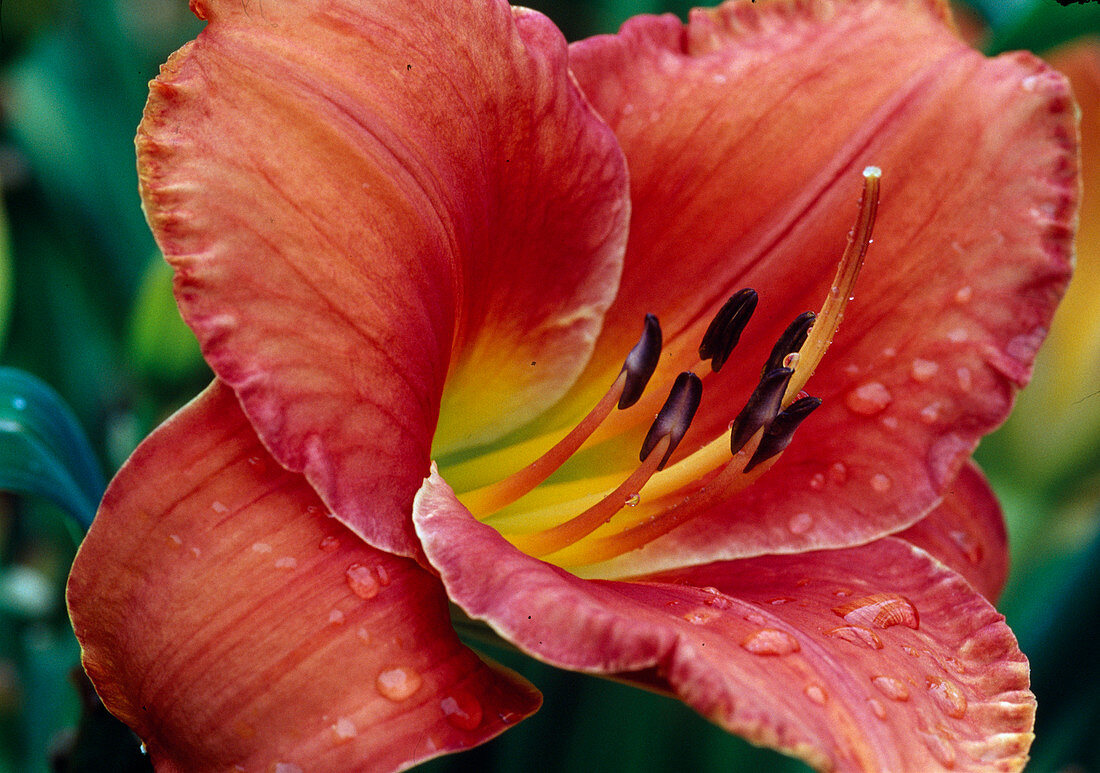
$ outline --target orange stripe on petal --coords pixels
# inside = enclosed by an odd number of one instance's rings
[[[587,359],[618,282],[629,207],[624,160],[613,135],[586,103],[567,72],[565,43],[551,23],[536,13],[513,13],[507,3],[305,2],[248,11],[238,0],[207,0],[196,7],[210,22],[197,40],[173,57],[154,83],[137,140],[143,200],[157,241],[177,271],[177,299],[215,372],[238,392],[246,412],[278,460],[307,477],[348,526],[377,547],[412,556],[417,550],[406,516],[413,495],[426,471],[434,433],[438,452],[493,439],[544,409],[570,386]],[[446,417],[435,434],[441,399]]]
[[[856,548],[718,563],[624,581],[587,581],[518,552],[464,510],[441,479],[433,475],[417,495],[414,519],[428,556],[456,605],[541,661],[582,672],[611,675],[668,690],[726,729],[804,760],[821,769],[844,771],[955,769],[961,771],[1020,770],[1031,742],[1035,703],[1028,687],[1028,666],[1002,616],[961,577],[906,541],[888,538]]]
[[[540,700],[533,688],[516,675],[490,667],[459,642],[450,626],[447,604],[439,583],[412,561],[373,550],[330,517],[301,476],[286,472],[264,451],[228,387],[217,383],[148,438],[110,485],[102,507],[75,561],[68,587],[68,604],[85,666],[106,706],[139,733],[157,766],[172,770],[269,770],[281,762],[309,771],[389,770],[480,743],[536,709]],[[449,706],[479,707],[456,720]]]

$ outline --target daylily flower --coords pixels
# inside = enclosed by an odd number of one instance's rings
[[[114,479],[74,566],[67,595],[85,666],[105,704],[137,732],[161,770],[390,770],[485,741],[536,709],[540,698],[525,680],[478,657],[455,637],[447,604],[543,662],[665,690],[727,729],[828,770],[1019,769],[1027,755],[1034,711],[1025,658],[991,603],[1006,575],[1004,530],[996,501],[969,457],[979,437],[1006,416],[1068,278],[1077,183],[1073,110],[1063,78],[1024,53],[987,61],[954,36],[944,5],[904,0],[728,4],[690,18],[644,17],[570,48],[544,16],[500,3],[321,0],[281,3],[191,0],[208,27],[155,80],[137,141],[143,200],[156,238],[176,273],[177,300],[218,380],[147,439]]]

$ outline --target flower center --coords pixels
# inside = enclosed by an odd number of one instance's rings
[[[679,374],[641,446],[638,468],[617,482],[604,479],[540,486],[578,451],[615,409],[627,410],[639,400],[657,366],[663,342],[657,317],[646,315],[643,332],[609,390],[573,429],[526,467],[494,483],[458,495],[460,500],[478,518],[499,528],[503,536],[522,551],[567,568],[599,563],[638,549],[751,485],[771,468],[790,443],[798,426],[822,402],[801,392],[826,352],[840,323],[870,243],[879,195],[880,169],[867,166],[858,215],[829,293],[818,313],[806,312],[795,319],[779,338],[763,368],[759,383],[726,433],[668,466],[701,403],[703,388],[699,374],[707,365],[717,373],[727,360],[756,307],[758,294],[748,287],[731,296],[711,322],[698,348],[700,360],[693,369]],[[537,496],[536,489],[555,489],[552,496]],[[589,489],[579,494],[578,484]]]

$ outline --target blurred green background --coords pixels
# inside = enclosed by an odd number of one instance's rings
[[[51,494],[51,498],[0,494],[0,771],[143,769],[144,761],[129,733],[98,714],[73,672],[79,657],[63,606],[63,584],[82,529],[102,485],[144,435],[211,378],[171,299],[169,271],[156,252],[137,199],[133,139],[149,81],[168,54],[202,29],[183,0],[0,0],[0,364],[28,372],[53,387],[72,410],[71,418],[44,389],[11,371],[0,371],[0,489]],[[1000,605],[1031,660],[1040,709],[1031,771],[1100,771],[1100,537],[1100,420],[1100,387],[1095,339],[1084,335],[1100,321],[1100,293],[1060,321],[1070,340],[1046,352],[1032,395],[1003,430],[983,443],[979,456],[1004,502],[1013,536],[1014,573]],[[804,770],[804,766],[726,735],[674,701],[611,683],[560,672],[510,653],[492,652],[547,693],[543,711],[490,745],[427,765],[428,770],[562,771]],[[973,0],[965,17],[976,42],[990,52],[1024,47],[1040,53],[1087,33],[1100,34],[1100,2],[1063,6],[1054,0]],[[690,3],[637,0],[542,0],[532,4],[557,22],[570,40],[615,28],[636,13],[670,11],[684,16]],[[1097,245],[1081,245],[1082,269],[1100,263]],[[82,431],[91,441],[87,450],[74,437]]]

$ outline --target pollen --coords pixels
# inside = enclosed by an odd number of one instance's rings
[[[756,291],[747,287],[731,295],[711,320],[698,347],[699,366],[679,374],[641,443],[637,466],[630,474],[546,483],[548,479],[580,451],[615,410],[627,411],[638,403],[657,368],[663,344],[660,324],[654,315],[645,315],[642,333],[607,392],[573,428],[562,435],[537,459],[497,482],[458,495],[473,515],[499,529],[503,536],[524,552],[570,569],[602,563],[640,548],[752,485],[772,467],[793,440],[798,428],[822,402],[803,391],[836,334],[870,245],[879,197],[881,170],[871,165],[863,171],[864,183],[857,216],[821,310],[799,314],[780,335],[761,369],[758,383],[724,434],[675,457],[704,397],[700,365],[717,374],[727,364],[760,301]]]

